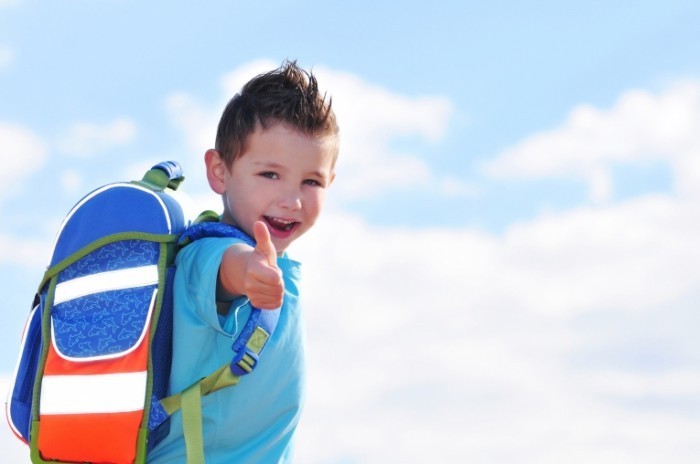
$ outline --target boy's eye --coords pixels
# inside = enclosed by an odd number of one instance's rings
[[[271,179],[277,179],[278,177],[277,173],[269,171],[264,172],[260,173],[260,176]]]
[[[307,179],[302,182],[306,185],[315,186],[322,186],[321,182],[318,181],[314,179]]]

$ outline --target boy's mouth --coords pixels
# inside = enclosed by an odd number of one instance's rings
[[[269,216],[263,216],[266,222],[272,231],[276,231],[280,233],[287,233],[293,230],[299,223],[295,221],[291,220],[277,218]]]

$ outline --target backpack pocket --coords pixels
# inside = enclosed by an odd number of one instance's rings
[[[158,260],[158,244],[138,241],[114,242],[75,262],[58,274],[48,292],[51,298],[50,329],[40,393],[37,447],[43,459],[70,462],[133,463],[142,437],[141,427],[145,410],[150,403],[146,401],[150,387],[148,383],[151,322],[158,302],[160,279]],[[128,257],[127,261],[120,260],[119,256]]]
[[[31,420],[32,401],[37,369],[42,346],[41,331],[41,303],[33,308],[28,317],[23,334],[15,373],[6,406],[7,418],[12,431],[22,440],[28,443]]]

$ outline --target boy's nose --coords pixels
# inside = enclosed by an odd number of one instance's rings
[[[290,192],[290,193],[284,196],[280,200],[280,206],[286,209],[294,211],[301,209],[302,204],[301,197],[298,193],[294,192]]]

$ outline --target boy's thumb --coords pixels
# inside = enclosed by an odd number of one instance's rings
[[[277,258],[277,254],[276,249],[271,239],[270,233],[266,225],[262,221],[257,221],[253,227],[254,238],[256,242],[255,250],[263,256],[271,266],[276,266]]]

